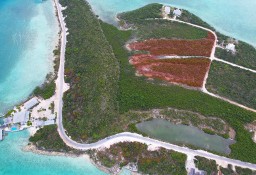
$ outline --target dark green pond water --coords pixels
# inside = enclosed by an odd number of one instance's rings
[[[184,125],[176,125],[166,120],[162,119],[153,119],[153,120],[140,123],[136,125],[137,129],[142,132],[145,133],[151,137],[153,137],[170,143],[179,144],[187,144],[213,151],[215,151],[221,153],[229,154],[231,150],[230,151],[229,145],[233,143],[234,143],[234,141],[215,135],[206,134],[198,128]]]

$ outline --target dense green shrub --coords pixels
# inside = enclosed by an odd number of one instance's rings
[[[122,13],[118,15],[118,18],[125,21],[125,22],[130,24],[139,23],[143,20],[151,18],[161,18],[161,12],[162,4],[153,3],[155,4],[150,4],[135,10],[128,12]]]
[[[35,88],[34,92],[33,92],[35,96],[39,96],[43,98],[44,99],[48,99],[52,97],[54,95],[55,91],[56,85],[54,81],[49,82],[51,83],[45,83],[43,86],[39,87],[39,86]]]
[[[71,151],[71,148],[67,146],[66,145],[60,137],[57,131],[57,125],[48,125],[50,126],[45,126],[37,131],[35,135],[29,138],[29,141],[35,144],[41,149],[45,149],[51,151]]]
[[[215,61],[214,61],[211,66],[211,67],[208,78],[206,87],[209,91],[232,100],[249,107],[254,108],[256,109],[256,74],[252,72],[238,68],[232,66],[227,64]]]
[[[119,70],[118,63],[113,54],[112,50],[103,33],[99,22],[97,18],[93,13],[88,3],[82,0],[61,0],[60,2],[63,6],[67,6],[67,9],[63,11],[64,15],[68,17],[65,20],[69,30],[69,34],[67,37],[68,42],[66,48],[66,53],[65,70],[66,80],[70,85],[70,89],[64,94],[63,118],[64,126],[68,133],[74,140],[81,141],[93,140],[101,138],[108,135],[113,134],[115,128],[110,129],[114,122],[118,122],[118,106],[117,97]]]
[[[102,164],[110,168],[116,165],[122,167],[126,165],[130,162],[138,164],[138,171],[144,174],[156,174],[163,175],[170,174],[183,175],[187,174],[185,167],[186,155],[177,152],[164,149],[160,149],[155,151],[148,151],[148,146],[137,142],[130,143],[128,142],[124,142],[113,145],[108,149],[99,151],[96,154],[90,155],[95,159],[99,160]]]
[[[202,170],[206,172],[207,172],[208,175],[213,174],[217,174],[218,170],[217,171],[217,166],[216,161],[207,159],[202,157],[196,156],[195,158],[195,162],[196,168],[200,169],[198,170]]]

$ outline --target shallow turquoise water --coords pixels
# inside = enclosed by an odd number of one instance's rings
[[[58,24],[53,9],[52,1],[48,0],[42,3],[42,0],[0,0],[0,114],[9,108],[27,98],[34,88],[43,82],[47,74],[52,68],[52,52],[55,46],[54,40],[58,37]],[[21,151],[21,148],[28,143],[29,136],[27,131],[10,133],[4,141],[0,142],[0,175],[99,175],[104,174],[84,158],[73,158],[38,155]]]
[[[83,157],[75,158],[59,156],[49,156],[39,155],[32,153],[28,152],[24,152],[20,149],[28,143],[28,137],[29,135],[27,131],[23,131],[21,132],[11,133],[6,137],[4,141],[0,142],[0,175],[106,175],[99,170],[87,160]]]
[[[256,0],[88,0],[92,6],[93,10],[105,21],[112,23],[114,23],[113,19],[117,13],[138,8],[150,3],[157,2],[168,4],[172,5],[177,7],[186,9],[200,17],[207,22],[213,26],[219,31],[225,34],[247,42],[255,46],[256,46]]]
[[[54,42],[58,36],[58,23],[53,10],[54,8],[51,0],[46,0],[43,4],[41,0],[0,0],[0,114],[13,106],[23,100],[25,100],[35,87],[41,84],[45,79],[48,72],[53,69],[52,60],[53,56],[52,52],[55,46]]]
[[[152,121],[148,121],[140,123],[136,125],[139,131],[143,132],[152,137],[160,139],[164,141],[165,141],[176,144],[187,144],[195,146],[216,152],[229,154],[231,150],[230,151],[229,145],[234,142],[216,135],[210,135],[205,133],[199,129],[198,128],[184,125],[176,125],[167,121],[163,119],[153,119]]]

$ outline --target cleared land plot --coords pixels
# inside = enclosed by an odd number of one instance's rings
[[[208,32],[208,37],[203,39],[195,40],[174,40],[160,39],[162,40],[156,39],[152,39],[141,42],[136,42],[129,44],[129,47],[133,50],[141,50],[148,51],[153,55],[169,55],[190,56],[201,56],[210,57],[212,48],[214,43],[214,38],[213,34],[209,33]]]
[[[183,84],[194,87],[202,87],[205,75],[209,68],[210,64],[210,60],[206,58],[201,58],[179,59],[155,59],[154,57],[147,55],[135,55],[131,58],[130,62],[137,68],[138,73],[150,78],[156,78],[167,81],[172,83],[176,83]],[[142,58],[141,60],[138,58]]]
[[[234,67],[231,66],[226,64],[214,61],[212,64],[207,82],[206,88],[211,92],[227,98],[252,108],[256,109],[256,74],[251,72]]]

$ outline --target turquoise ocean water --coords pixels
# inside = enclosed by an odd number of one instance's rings
[[[90,163],[90,161],[83,157],[75,158],[59,156],[47,156],[39,155],[32,153],[28,152],[24,152],[20,149],[28,143],[28,138],[29,134],[28,131],[21,131],[23,132],[10,133],[3,142],[0,142],[0,175],[106,175]]]
[[[131,10],[141,7],[147,4],[157,2],[171,5],[177,7],[181,8],[186,9],[195,14],[214,27],[219,31],[224,34],[228,35],[247,42],[255,46],[256,46],[256,0],[88,0],[96,14],[100,16],[102,19],[111,23],[115,23],[113,20],[116,14],[120,12]]]
[[[55,40],[58,39],[58,23],[55,17],[54,8],[51,0],[44,1],[40,0],[0,0],[0,114],[5,112],[5,111],[21,101],[25,100],[35,87],[42,84],[48,72],[52,70],[52,52],[55,46]],[[61,156],[45,156],[24,152],[20,149],[28,143],[29,134],[26,130],[22,132],[10,133],[0,144],[0,175],[99,175],[104,174],[84,158],[69,158]]]
[[[53,56],[52,52],[55,46],[55,42],[58,37],[58,21],[54,16],[53,5],[51,0],[42,2],[42,0],[0,0],[0,114],[9,109],[14,105],[27,98],[27,97],[33,90],[36,86],[42,84],[48,72],[53,69],[52,60]]]
[[[52,68],[52,51],[54,47],[54,41],[57,37],[58,29],[57,21],[54,17],[52,2],[51,0],[41,1],[43,0],[0,0],[0,114],[26,98],[36,86],[40,85],[44,80],[47,74]],[[104,20],[114,24],[114,17],[116,13],[134,9],[153,2],[159,2],[172,5],[189,10],[197,15],[213,26],[221,32],[252,44],[256,46],[256,0],[161,0],[88,0],[97,14]],[[21,151],[21,147],[27,143],[28,132],[22,132],[9,134],[3,142],[0,142],[0,175],[17,175],[29,174],[45,175],[66,174],[70,175],[91,174],[103,174],[99,170],[83,158],[54,157],[38,155],[31,153],[25,153]]]

